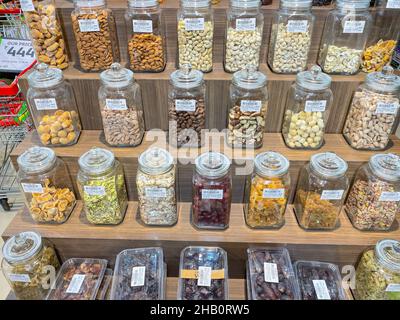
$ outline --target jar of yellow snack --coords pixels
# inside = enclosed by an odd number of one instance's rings
[[[245,219],[248,226],[252,228],[280,228],[284,223],[284,216],[286,209],[290,189],[289,160],[282,155],[276,152],[265,152],[256,156],[255,161],[255,168],[254,172],[247,182],[246,187],[246,195],[247,202],[244,209]]]

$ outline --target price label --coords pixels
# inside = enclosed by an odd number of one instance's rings
[[[104,186],[84,186],[84,191],[87,195],[92,196],[103,196],[106,194]]]
[[[268,189],[263,189],[263,198],[272,199],[280,199],[284,198],[285,194],[285,189],[270,189],[266,188]]]
[[[122,111],[127,110],[127,106],[126,99],[106,99],[106,105],[107,109],[111,110]]]
[[[344,190],[323,190],[320,199],[323,200],[341,200],[343,196],[344,192]]]
[[[13,282],[31,283],[31,280],[28,274],[9,274],[9,280]]]
[[[387,286],[385,291],[388,292],[400,292],[400,284],[394,284],[390,283],[392,284],[388,284],[388,286]]]
[[[146,197],[155,198],[165,198],[167,195],[167,191],[165,188],[151,187],[146,187],[145,190]]]
[[[134,267],[132,268],[131,287],[136,287],[143,286],[145,282],[145,275],[146,267],[144,266],[140,266],[138,267]]]
[[[400,9],[400,0],[388,0],[387,3],[386,8],[391,9]]]
[[[84,274],[75,274],[72,278],[70,283],[66,291],[66,293],[72,294],[76,294],[80,292],[85,276]]]
[[[318,300],[331,300],[331,298],[325,280],[313,280],[313,283],[314,287],[317,297]]]
[[[41,184],[31,183],[21,183],[22,188],[25,193],[44,193],[43,187]]]
[[[287,26],[287,32],[292,33],[304,33],[308,31],[308,21],[306,20],[289,20]]]
[[[204,18],[185,18],[184,21],[186,31],[204,31],[205,27],[204,26]]]
[[[214,200],[222,200],[223,198],[223,190],[213,189],[202,189],[202,199],[205,200],[209,200],[207,199]]]
[[[152,33],[153,31],[153,24],[151,20],[133,20],[133,32],[142,33]]]
[[[188,100],[182,99],[184,100],[175,100],[175,107],[176,111],[193,112],[195,112],[196,108],[196,100]]]
[[[379,201],[386,202],[395,202],[400,201],[400,192],[382,192],[379,198]]]
[[[20,0],[21,9],[25,12],[26,11],[35,11],[35,10],[32,0]]]
[[[243,112],[260,112],[262,104],[262,102],[261,101],[253,100],[242,100],[240,104],[240,111]]]
[[[244,19],[236,19],[236,28],[234,28],[238,31],[255,31],[256,27],[256,18],[248,18]]]
[[[0,36],[0,71],[7,72],[15,72],[19,73],[25,69],[34,61],[35,57],[33,48],[32,44],[30,40],[22,40],[2,38]]]
[[[307,100],[305,104],[305,111],[308,112],[324,112],[326,108],[327,101],[325,100],[317,100],[313,101]]]
[[[207,287],[211,286],[211,281],[212,269],[213,268],[209,267],[200,266],[198,270],[198,280],[197,285],[200,286],[207,286]]]
[[[375,112],[375,114],[390,114],[395,115],[397,112],[398,104],[396,103],[378,102],[377,101],[377,106]]]
[[[98,32],[100,31],[99,22],[97,19],[85,19],[83,20],[78,20],[80,32]]]
[[[265,261],[264,266],[264,281],[270,283],[279,283],[279,277],[278,273],[277,264],[273,263],[266,263]]]
[[[356,21],[352,20],[354,21],[345,21],[343,29],[343,33],[363,33],[366,21]]]
[[[48,98],[46,99],[34,99],[35,105],[37,110],[56,110],[57,108],[57,103],[55,99],[53,98]]]

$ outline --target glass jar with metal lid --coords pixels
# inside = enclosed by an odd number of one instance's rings
[[[386,239],[378,242],[374,248],[369,248],[364,251],[358,263],[356,271],[356,277],[355,290],[352,291],[356,300],[400,300],[400,293],[399,289],[400,281],[400,242],[397,240]]]
[[[169,144],[179,147],[199,147],[202,142],[203,134],[202,130],[206,128],[206,88],[202,72],[196,70],[192,70],[190,65],[186,64],[179,69],[173,72],[170,77],[168,100],[169,110],[168,109],[169,121]]]
[[[378,154],[371,157],[369,162],[363,165],[357,172],[346,202],[346,211],[354,227],[361,230],[384,231],[389,230],[393,224],[400,209],[400,156],[393,154]]]
[[[318,149],[323,145],[325,129],[329,116],[330,108],[333,101],[333,95],[330,88],[331,82],[331,77],[321,71],[320,67],[314,65],[310,70],[299,73],[296,77],[296,82],[291,86],[286,103],[286,109],[282,126],[282,135],[287,146],[294,149]]]
[[[193,176],[193,197],[191,221],[194,226],[201,229],[225,229],[229,226],[232,192],[232,184],[230,172],[230,161],[228,157],[220,153],[214,152],[207,152],[198,156],[195,161],[195,172]]]
[[[256,71],[255,67],[250,65],[245,69],[237,72],[233,75],[232,82],[230,86],[230,107],[228,110],[228,126],[226,141],[231,147],[244,148],[258,148],[262,146],[266,119],[266,115],[268,104],[267,77],[262,72]]]
[[[177,223],[178,218],[176,194],[176,169],[172,155],[166,150],[156,147],[152,147],[141,154],[139,158],[139,165],[136,179],[136,183],[138,191],[139,205],[139,215],[142,222],[147,225],[160,226],[171,226]]]
[[[323,230],[332,230],[339,226],[339,217],[349,186],[349,180],[346,174],[348,166],[344,160],[334,153],[327,152],[313,155],[309,163],[304,166],[300,173],[294,204],[294,208],[299,225],[304,229]]]
[[[26,205],[34,221],[44,223],[63,223],[68,219],[76,203],[73,187],[66,165],[60,158],[57,158],[53,150],[49,148],[36,146],[28,149],[17,158],[19,168],[18,173],[18,181],[25,199]]]
[[[394,74],[392,67],[386,65],[381,72],[376,72],[368,74],[364,83],[360,85],[354,94],[352,101],[346,120],[343,131],[344,136],[348,143],[355,149],[376,150],[382,150],[386,148],[390,141],[390,136],[394,131],[399,113],[400,99],[400,77]]]
[[[77,183],[80,194],[83,201],[83,206],[86,217],[89,222],[95,224],[109,224],[113,225],[121,223],[124,218],[128,203],[127,198],[127,194],[122,166],[119,161],[115,159],[114,154],[108,150],[100,148],[93,148],[81,156],[78,161],[80,167],[77,177]]]
[[[98,96],[103,124],[105,141],[111,146],[116,147],[121,147],[136,146],[140,144],[144,136],[145,130],[141,92],[139,84],[134,79],[132,71],[124,68],[118,63],[113,63],[110,69],[104,71],[100,74],[101,86],[98,92]]]
[[[31,231],[26,231],[15,235],[8,239],[3,246],[2,251],[3,258],[1,266],[3,274],[10,286],[17,299],[22,300],[44,300],[52,284],[60,267],[60,263],[54,249],[49,242],[45,241],[38,233]]]
[[[247,179],[245,195],[246,203],[244,209],[245,219],[248,226],[252,228],[280,228],[284,223],[284,217],[289,196],[290,190],[289,160],[277,152],[268,151],[257,155],[254,161],[255,168],[253,174]]]
[[[81,125],[74,93],[71,84],[65,81],[63,75],[62,71],[56,68],[51,68],[43,62],[35,66],[35,70],[28,75],[28,80],[29,88],[27,92],[27,100],[41,143],[47,146],[68,146],[76,143],[81,132]]]

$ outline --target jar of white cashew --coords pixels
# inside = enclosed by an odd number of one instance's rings
[[[400,77],[395,75],[392,67],[386,65],[381,72],[375,72],[367,75],[365,82],[355,92],[345,124],[343,134],[349,144],[355,149],[378,150],[382,150],[387,147],[399,113],[400,83]]]
[[[286,103],[286,109],[282,129],[283,138],[288,147],[296,149],[317,149],[322,146],[324,139],[324,134],[327,120],[329,116],[329,112],[333,99],[333,95],[330,87],[331,81],[331,77],[321,71],[321,67],[314,66],[308,71],[304,71],[299,73],[296,78],[296,82],[291,86]]]
[[[312,0],[280,0],[280,9],[274,14],[272,24],[271,33],[268,56],[268,63],[273,72],[280,73],[296,73],[306,69],[309,53],[312,36],[312,32],[315,18],[311,12]]]
[[[212,71],[213,55],[213,32],[214,26],[213,17],[210,0],[180,0],[180,8],[177,14],[178,28],[178,66],[179,68],[186,64],[190,64],[192,68],[204,72],[208,72]]]
[[[264,17],[260,10],[261,2],[258,0],[231,0],[229,9],[227,13],[227,27],[225,45],[224,67],[226,72],[235,72],[240,70],[250,64],[256,66],[258,69],[259,63],[263,31]]]
[[[370,0],[338,0],[336,3],[336,8],[329,13],[325,23],[320,49],[318,62],[324,72],[331,74],[338,74],[349,75],[356,74],[360,68],[362,60],[362,56],[371,27],[372,23],[372,17],[369,11]]]

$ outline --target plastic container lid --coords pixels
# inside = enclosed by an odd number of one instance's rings
[[[385,239],[377,242],[375,249],[375,255],[379,263],[385,267],[396,272],[400,272],[400,242],[396,240]]]
[[[391,92],[395,92],[400,91],[400,77],[394,74],[394,69],[390,66],[385,66],[382,71],[376,72],[371,73],[366,76],[366,80],[365,82],[368,87],[378,91]]]
[[[388,180],[392,181],[396,181],[400,180],[400,157],[399,155],[388,153],[390,154],[377,154],[371,157],[369,162],[369,166],[373,172],[373,173],[382,178]]]
[[[369,8],[370,6],[370,0],[337,0],[336,2],[336,6],[340,8],[357,8],[355,9]]]
[[[159,3],[158,0],[128,0],[128,6],[132,8],[140,8],[155,7],[159,7]]]
[[[144,172],[150,174],[161,174],[167,172],[172,168],[174,164],[172,155],[166,150],[156,147],[152,147],[147,150],[140,155],[138,160],[139,164],[139,169]]]
[[[29,86],[35,88],[47,88],[52,87],[60,83],[64,80],[63,74],[61,70],[57,68],[50,68],[47,64],[43,63],[38,63],[35,67],[33,71],[27,76]]]
[[[256,173],[262,176],[269,177],[278,177],[283,175],[287,173],[289,168],[289,160],[281,154],[273,151],[269,151],[267,152],[261,153],[257,155],[254,161],[255,163],[255,167]]]
[[[296,84],[299,86],[309,90],[324,90],[329,88],[332,80],[330,76],[322,72],[321,67],[314,65],[309,69],[311,70],[301,72],[297,74],[296,79]]]
[[[325,152],[327,153],[322,153],[316,154],[311,157],[310,164],[311,169],[320,175],[325,178],[332,178],[339,177],[343,176],[346,172],[348,168],[348,163],[334,153],[330,152]]]
[[[172,85],[179,88],[188,89],[194,88],[200,86],[203,82],[203,74],[201,71],[192,69],[190,64],[185,64],[181,66],[181,68],[173,72],[170,76],[170,81]]]
[[[100,78],[102,83],[106,86],[114,88],[118,88],[125,87],[131,84],[134,80],[133,76],[133,72],[131,70],[124,68],[118,63],[113,63],[110,68],[102,72],[101,71]]]
[[[280,2],[280,6],[283,8],[311,8],[312,4],[312,0],[281,0]]]
[[[230,0],[230,4],[232,7],[247,8],[256,8],[261,7],[261,1],[259,0]]]
[[[2,251],[4,258],[8,263],[13,264],[21,263],[28,260],[38,253],[42,248],[42,240],[41,235],[37,233],[32,231],[28,231],[19,233],[13,236],[6,241],[3,247]]]
[[[223,154],[216,152],[205,152],[197,157],[195,160],[195,164],[196,170],[199,174],[205,177],[212,178],[218,178],[223,176],[227,174],[229,170],[230,166],[230,161],[228,157]]]
[[[198,8],[207,7],[211,5],[211,0],[180,0],[181,7],[196,8]]]
[[[267,82],[267,76],[265,75],[261,72],[256,70],[256,66],[250,65],[246,67],[246,68],[236,72],[233,74],[233,78],[232,80],[233,84],[239,87],[246,89],[256,89],[261,88],[265,86]]]
[[[81,170],[89,174],[100,174],[105,172],[109,170],[113,166],[115,162],[115,158],[113,152],[102,148],[95,147],[85,153],[79,158],[78,162]]]
[[[17,162],[20,169],[21,170],[27,173],[38,173],[47,171],[55,165],[57,158],[54,151],[51,148],[35,146],[30,148],[25,151],[17,158]]]
[[[106,2],[105,0],[74,0],[74,4],[78,7],[96,7],[103,6],[107,3]]]

